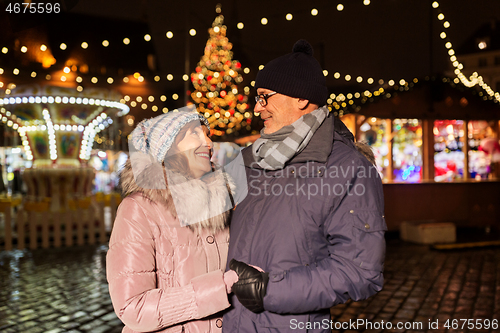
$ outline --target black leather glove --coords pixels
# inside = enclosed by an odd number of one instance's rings
[[[257,313],[264,311],[263,300],[266,293],[269,277],[269,273],[262,272],[242,262],[232,259],[229,264],[229,268],[235,271],[238,276],[238,281],[232,286],[232,290],[237,297],[241,304],[251,311]]]

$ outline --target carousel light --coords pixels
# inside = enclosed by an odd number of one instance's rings
[[[48,103],[53,104],[54,102],[54,97],[53,96],[49,96],[47,100],[48,100]]]
[[[62,99],[62,103],[64,104],[68,104],[69,100],[70,99],[66,96],[65,95]]]

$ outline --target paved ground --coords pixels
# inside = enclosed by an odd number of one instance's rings
[[[329,325],[340,332],[380,332],[384,326],[386,332],[402,332],[406,329],[397,329],[397,322],[408,325],[421,322],[422,326],[406,332],[445,331],[444,325],[448,319],[450,325],[454,323],[459,327],[452,332],[500,332],[500,328],[492,329],[493,319],[500,321],[500,247],[449,251],[435,251],[426,246],[412,245],[392,238],[388,242],[385,273],[386,283],[382,292],[367,300],[340,305],[332,308],[332,321]],[[105,262],[106,246],[85,246],[72,248],[0,252],[0,333],[20,332],[24,333],[51,332],[120,332],[123,326],[114,314],[108,292],[105,274]],[[476,330],[481,318],[484,326],[489,324],[490,330]],[[474,319],[466,324],[458,319]],[[392,329],[387,329],[387,321],[392,325]],[[354,322],[360,324],[364,320],[363,325],[353,326]],[[474,329],[468,329],[467,324]]]

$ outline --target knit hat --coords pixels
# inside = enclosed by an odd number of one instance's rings
[[[322,106],[326,103],[328,92],[323,71],[319,63],[313,56],[313,50],[310,44],[305,40],[301,39],[294,44],[292,52],[283,56],[277,58],[267,63],[263,69],[258,72],[255,82],[255,88],[263,88],[272,90],[287,96],[300,98],[309,100],[312,103]]]
[[[202,121],[208,127],[209,123],[203,116],[198,113],[194,107],[186,107],[177,112],[171,112],[149,119],[145,119],[139,123],[132,133],[131,144],[135,150],[151,156],[158,162],[162,163],[168,151],[171,147],[176,137],[182,128],[188,123],[194,121]]]

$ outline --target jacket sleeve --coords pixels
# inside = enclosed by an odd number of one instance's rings
[[[264,308],[268,311],[279,313],[302,313],[329,308],[336,304],[345,302],[350,298],[356,301],[368,298],[383,288],[383,265],[385,257],[385,243],[384,234],[387,229],[383,215],[383,199],[382,184],[377,172],[373,167],[371,171],[371,177],[359,173],[341,181],[350,185],[349,190],[341,195],[331,209],[324,222],[323,228],[328,250],[328,256],[322,260],[302,266],[297,266],[285,271],[270,271],[266,296],[264,300]],[[371,166],[363,161],[359,161],[366,172]]]
[[[133,330],[141,332],[154,331],[183,322],[206,317],[229,307],[222,271],[217,270],[192,279],[188,285],[162,289],[157,288],[156,273],[156,251],[153,233],[154,223],[150,222],[140,204],[134,198],[125,198],[120,205],[112,232],[106,263],[109,290],[115,312],[125,325]],[[172,247],[169,243],[166,250]]]

